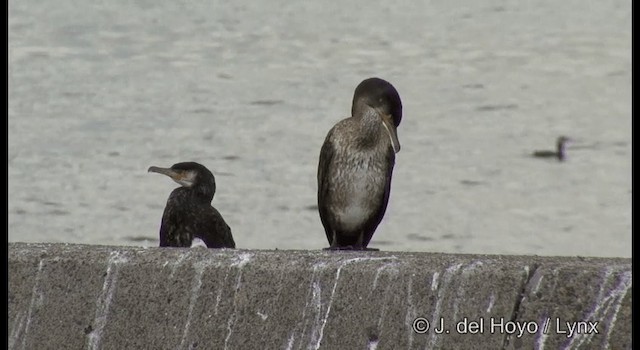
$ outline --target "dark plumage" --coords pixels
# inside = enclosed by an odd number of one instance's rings
[[[351,116],[337,123],[329,132],[321,149],[318,170],[318,204],[319,214],[330,245],[329,249],[366,249],[377,227],[384,216],[389,198],[392,173],[395,162],[395,153],[399,152],[400,148],[396,130],[402,118],[402,106],[398,91],[388,82],[378,78],[371,78],[363,81],[357,86],[354,93]]]
[[[532,155],[535,157],[544,158],[557,158],[559,162],[565,160],[566,156],[566,145],[572,140],[568,137],[564,136],[558,136],[556,143],[556,151],[546,150],[540,150],[534,151]]]
[[[194,238],[199,238],[210,248],[235,248],[235,243],[230,229],[220,214],[211,204],[216,188],[214,175],[203,165],[193,162],[184,162],[175,164],[169,168],[162,168],[153,166],[149,168],[147,172],[154,172],[166,175],[181,185],[172,191],[168,199],[162,218],[160,232],[160,247],[190,247]]]

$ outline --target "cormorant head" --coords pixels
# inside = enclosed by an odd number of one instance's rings
[[[567,136],[562,135],[557,138],[557,145],[559,148],[562,144],[563,145],[567,144],[572,141],[572,139]]]
[[[400,144],[397,135],[397,130],[402,118],[402,105],[400,97],[394,86],[385,80],[376,77],[363,80],[356,88],[354,94],[352,108],[352,117],[356,114],[358,109],[362,107],[363,104],[372,108],[380,115],[383,124],[388,133],[395,152],[399,152],[400,148]]]
[[[195,162],[181,162],[173,165],[169,168],[165,168],[152,166],[148,169],[148,172],[154,172],[166,175],[182,186],[188,188],[206,188],[208,193],[212,189],[214,190],[210,192],[215,192],[215,179],[213,174],[204,166]]]

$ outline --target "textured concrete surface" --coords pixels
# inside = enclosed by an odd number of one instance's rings
[[[631,349],[631,259],[454,255],[428,253],[223,250],[92,246],[83,245],[10,243],[9,248],[9,349],[408,349]],[[422,332],[427,321],[430,329]]]

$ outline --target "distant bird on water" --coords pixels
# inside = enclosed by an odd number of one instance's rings
[[[175,164],[169,168],[151,166],[147,171],[166,175],[182,186],[173,190],[168,199],[162,218],[160,230],[160,247],[190,247],[194,238],[200,238],[208,248],[235,248],[235,243],[230,228],[216,209],[211,204],[216,188],[214,175],[203,165],[193,162],[183,162]]]
[[[532,153],[532,156],[540,158],[556,158],[560,161],[564,161],[566,157],[566,145],[572,140],[566,136],[558,136],[556,143],[556,151],[546,150],[537,150]]]
[[[402,117],[402,106],[400,96],[392,84],[380,78],[370,78],[361,82],[355,89],[352,105],[351,116],[337,123],[329,132],[321,149],[317,176],[318,182],[318,210],[330,247],[325,249],[379,250],[366,248],[385,213],[389,198],[392,173],[395,162],[395,154],[401,150],[396,131]]]

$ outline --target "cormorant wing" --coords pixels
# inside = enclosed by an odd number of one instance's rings
[[[384,192],[381,199],[381,204],[378,209],[374,216],[366,223],[365,235],[363,238],[363,246],[367,246],[372,238],[375,231],[385,214],[388,203],[390,196],[390,190],[393,171],[395,163],[395,151],[391,146],[385,154],[386,158],[386,163],[390,165],[387,170],[387,174],[385,188]]]
[[[318,180],[318,207],[321,221],[325,230],[329,244],[332,244],[332,233],[329,228],[327,220],[328,220],[327,216],[329,208],[326,202],[326,197],[329,190],[330,182],[328,176],[335,152],[332,140],[333,128],[327,136],[322,146],[319,159],[318,172],[317,176]]]
[[[235,248],[235,242],[232,235],[231,230],[219,212],[214,207],[209,206],[205,212],[201,213],[201,218],[203,219],[201,227],[197,227],[195,231],[195,236],[203,240],[208,248]]]
[[[190,247],[192,238],[191,236],[183,226],[183,223],[178,212],[181,209],[169,204],[171,203],[169,202],[165,208],[161,221],[160,234],[160,247]],[[170,197],[169,201],[171,201]]]

